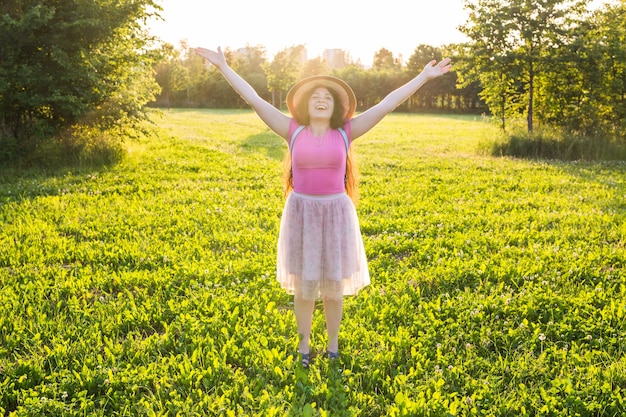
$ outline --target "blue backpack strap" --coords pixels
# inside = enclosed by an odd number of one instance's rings
[[[297,136],[305,127],[304,125],[300,125],[294,132],[291,137],[289,149],[290,149],[290,152],[292,152],[294,143]]]
[[[347,135],[347,134],[343,128],[341,127],[338,128],[338,129],[343,138],[345,144],[346,150],[346,154],[348,153],[349,149],[349,141]]]
[[[341,127],[338,128],[338,129],[344,141],[346,149],[346,159],[347,159],[349,148],[349,142],[346,131]],[[347,170],[344,176],[344,186],[347,186]]]

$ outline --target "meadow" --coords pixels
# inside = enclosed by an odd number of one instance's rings
[[[498,158],[481,153],[484,143],[498,133],[489,123],[475,117],[393,114],[355,143],[361,174],[360,200],[357,206],[373,284],[354,297],[347,298],[340,338],[341,360],[331,363],[319,353],[305,372],[296,361],[297,334],[291,299],[274,280],[277,233],[284,201],[280,179],[286,147],[251,111],[173,110],[154,116],[155,136],[127,141],[128,155],[119,165],[100,169],[74,168],[51,172],[3,170],[0,175],[0,412],[4,416],[621,416],[626,413],[626,164],[618,162],[564,162]],[[325,351],[325,325],[321,307],[314,316],[313,352]]]

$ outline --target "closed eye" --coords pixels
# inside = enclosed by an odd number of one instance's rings
[[[320,99],[328,100],[332,100],[332,95],[327,95],[321,96],[317,94],[315,94],[311,96],[311,99],[319,100]]]

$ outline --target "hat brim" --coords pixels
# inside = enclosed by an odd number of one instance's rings
[[[292,116],[298,120],[302,119],[297,115],[297,110],[302,100],[313,87],[320,86],[333,90],[338,96],[344,111],[343,120],[347,121],[352,118],[356,109],[356,97],[350,86],[342,80],[336,77],[325,75],[318,75],[305,78],[294,85],[289,91],[287,95],[287,106]]]

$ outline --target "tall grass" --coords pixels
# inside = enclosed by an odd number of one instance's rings
[[[536,126],[530,134],[524,121],[512,121],[506,131],[484,141],[480,147],[490,154],[496,156],[506,156],[549,160],[572,161],[626,161],[626,141],[607,137],[602,133],[592,136],[588,136],[566,132],[562,130],[546,126]]]
[[[626,234],[625,166],[621,163],[555,162],[490,157],[477,153],[480,143],[498,133],[489,124],[467,117],[393,114],[355,143],[362,178],[359,212],[373,283],[357,296],[346,299],[338,364],[317,356],[306,373],[296,361],[297,335],[291,300],[274,282],[275,248],[283,200],[280,178],[286,147],[251,111],[169,111],[155,121],[161,129],[157,137],[129,141],[124,162],[109,168],[20,173],[13,170],[0,173],[0,413],[11,416],[78,415],[370,416],[459,415],[535,416],[542,415],[615,416],[626,413],[626,286],[624,238]],[[320,308],[314,316],[313,352],[325,350],[324,318]]]

